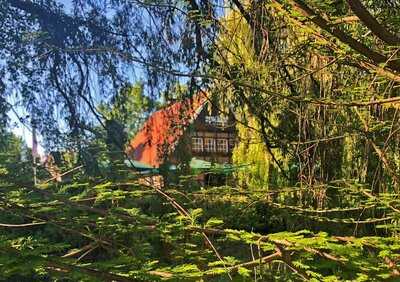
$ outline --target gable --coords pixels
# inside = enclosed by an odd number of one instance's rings
[[[200,92],[193,97],[180,102],[175,103],[167,107],[152,114],[138,133],[130,142],[127,149],[127,153],[132,159],[149,165],[153,167],[158,167],[162,164],[164,160],[173,150],[180,137],[183,135],[186,128],[198,115],[207,101],[207,97],[204,92]]]

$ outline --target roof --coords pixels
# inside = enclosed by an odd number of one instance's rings
[[[227,164],[222,164],[214,163],[193,157],[189,162],[189,166],[194,174],[202,174],[206,173],[217,174],[231,174],[232,172],[247,168],[250,164],[237,165]],[[158,168],[154,168],[137,161],[126,160],[125,163],[128,167],[133,168],[137,170],[142,174],[159,174],[160,172]],[[177,169],[177,165],[170,165],[167,170],[174,171]]]
[[[191,98],[186,99],[180,102],[177,102],[152,114],[142,128],[130,142],[126,153],[134,160],[151,166],[152,167],[159,167],[170,153],[171,154],[175,146],[189,124],[192,123],[201,111],[207,100],[207,96],[204,92],[200,92]]]

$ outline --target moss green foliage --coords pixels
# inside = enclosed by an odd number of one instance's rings
[[[183,175],[175,174],[161,185],[159,176],[144,176],[124,165],[123,144],[153,108],[154,102],[145,96],[141,85],[123,88],[108,104],[104,102],[98,107],[104,127],[89,126],[71,113],[67,121],[93,133],[87,142],[80,142],[76,130],[71,135],[77,142],[58,164],[60,171],[67,173],[59,184],[42,168],[38,169],[38,185],[33,184],[29,151],[20,139],[2,129],[0,148],[0,281],[327,281],[400,281],[400,187],[399,68],[398,35],[400,10],[397,1],[334,1],[270,0],[265,1],[231,1],[221,17],[221,5],[207,1],[190,1],[171,10],[184,12],[190,25],[175,30],[166,28],[160,37],[149,37],[142,22],[133,22],[141,32],[135,42],[142,42],[138,53],[145,47],[165,45],[169,33],[182,32],[182,42],[173,41],[170,47],[192,45],[191,52],[180,54],[150,50],[164,57],[151,61],[151,71],[165,71],[169,76],[190,77],[189,93],[200,79],[224,113],[231,111],[237,121],[238,140],[233,158],[240,169],[230,176],[225,186],[202,186],[188,168]],[[81,42],[82,33],[92,31],[93,25],[83,28],[88,22],[79,21],[64,44]],[[161,77],[160,85],[170,89],[176,88],[177,94],[165,92],[165,100],[181,97],[186,90],[175,81],[166,83]],[[79,61],[54,78],[71,77],[71,87],[80,84],[70,72],[79,69]],[[17,10],[15,1],[6,1],[6,9],[0,7],[1,15]],[[196,58],[196,64],[190,64],[189,73],[182,73],[184,58]],[[182,69],[169,70],[168,53]],[[84,61],[87,70],[87,54],[81,58],[76,50],[68,58]],[[17,61],[11,68],[15,73],[9,78],[13,82],[19,78]],[[110,5],[121,5],[121,12],[129,10],[124,1],[111,1]],[[148,11],[159,5],[142,2]],[[164,22],[181,23],[175,15]],[[137,19],[128,14],[116,21]],[[364,14],[349,4],[359,2],[358,9],[365,9]],[[117,32],[105,42],[112,45]],[[159,77],[149,76],[153,87]],[[372,25],[364,15],[373,17]],[[20,28],[30,30],[26,23]],[[162,10],[172,7],[162,4]],[[64,80],[62,90],[70,80]],[[128,26],[118,25],[122,31]],[[108,61],[106,55],[100,62]],[[24,69],[27,76],[31,69]]]
[[[13,184],[2,182],[0,245],[0,270],[3,279],[7,281],[28,281],[34,279],[45,281],[55,281],[60,278],[82,281],[156,281],[160,280],[185,281],[229,281],[229,275],[236,281],[302,281],[380,281],[393,277],[399,257],[400,243],[397,236],[374,236],[367,227],[373,224],[383,234],[396,234],[398,213],[388,208],[388,201],[393,205],[394,199],[366,197],[358,209],[354,207],[328,210],[315,210],[310,207],[290,206],[287,201],[300,191],[295,187],[289,188],[273,201],[265,199],[265,191],[237,190],[230,187],[219,187],[188,191],[183,187],[173,187],[160,191],[138,184],[133,175],[122,183],[108,182],[80,182],[76,175],[74,183],[59,185],[41,185],[34,187],[29,183]],[[362,194],[365,188],[352,184],[341,183],[343,194]],[[372,217],[379,211],[386,211],[383,218]],[[304,230],[305,226],[314,231]]]
[[[237,127],[239,142],[235,148],[233,154],[233,163],[237,165],[247,165],[245,169],[237,170],[236,175],[239,185],[257,189],[261,187],[268,188],[269,180],[271,157],[266,150],[265,145],[258,134],[254,134],[250,131],[244,125],[238,124]],[[255,125],[257,126],[255,122],[248,122],[248,125]]]
[[[17,177],[1,178],[0,267],[1,279],[5,281],[57,281],[62,278],[71,281],[231,281],[302,281],[382,281],[396,276],[396,262],[399,258],[400,246],[397,234],[399,213],[396,208],[398,200],[390,194],[370,195],[366,186],[356,182],[341,181],[314,188],[296,187],[276,188],[270,192],[263,189],[234,188],[229,186],[213,187],[199,187],[187,176],[182,183],[159,190],[139,183],[133,171],[126,170],[123,179],[111,181],[100,178],[90,178],[77,172],[72,174],[69,180],[61,184],[45,184],[46,177],[42,176],[42,184],[35,186],[29,181]],[[330,209],[316,209],[315,196],[319,193],[335,195]],[[341,198],[341,206],[336,205]]]
[[[219,67],[212,69],[212,74],[221,79],[213,81],[212,88],[221,98],[222,103],[233,106],[239,125],[239,141],[235,162],[255,162],[254,170],[247,174],[240,173],[238,177],[251,186],[253,173],[260,174],[253,181],[272,182],[278,184],[294,184],[298,182],[311,185],[342,178],[355,178],[373,186],[375,190],[387,191],[395,189],[392,185],[398,186],[398,156],[396,130],[395,124],[398,120],[396,103],[375,101],[398,96],[398,90],[395,78],[376,73],[374,69],[363,68],[360,52],[344,39],[335,37],[336,33],[323,25],[304,23],[304,15],[311,12],[320,13],[331,22],[348,15],[345,3],[324,5],[323,1],[268,1],[261,3],[241,3],[245,11],[238,9],[230,12],[221,20],[224,30],[216,44],[218,51],[215,55]],[[373,36],[364,36],[366,31],[363,20],[341,24],[336,27],[372,50],[385,50],[381,53],[393,54],[393,60],[397,62],[397,52],[389,45],[379,41],[372,41]],[[367,7],[378,14],[388,12],[390,8],[385,12],[372,5]],[[262,170],[257,168],[261,162]]]

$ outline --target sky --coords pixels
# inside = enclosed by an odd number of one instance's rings
[[[11,120],[12,126],[12,132],[16,135],[22,138],[26,143],[29,148],[32,148],[32,129],[26,124],[20,121],[18,117],[22,117],[27,116],[27,113],[25,112],[20,108],[14,108],[17,113],[17,114],[10,110],[8,114]],[[41,135],[37,135],[38,143],[38,152],[42,157],[45,153],[45,148],[41,145],[42,141]]]

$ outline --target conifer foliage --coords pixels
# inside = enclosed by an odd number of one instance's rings
[[[400,73],[400,4],[395,0],[370,1],[358,0],[324,1],[320,0],[214,1],[105,1],[36,1],[4,0],[0,3],[0,139],[0,281],[396,281],[400,280],[399,201],[400,177],[399,93]],[[199,89],[206,90],[212,103],[224,114],[232,114],[236,121],[238,139],[232,160],[237,168],[222,186],[203,186],[190,168],[167,170],[163,188],[146,181],[156,171],[150,170],[145,178],[125,152],[126,143],[151,112],[162,106],[163,98],[190,96]],[[52,154],[52,165],[57,168],[58,175],[55,179],[44,164],[34,167],[30,150],[24,140],[12,134],[15,122],[22,122],[29,129],[33,120],[42,136],[45,149]],[[182,84],[185,93],[172,93]]]

